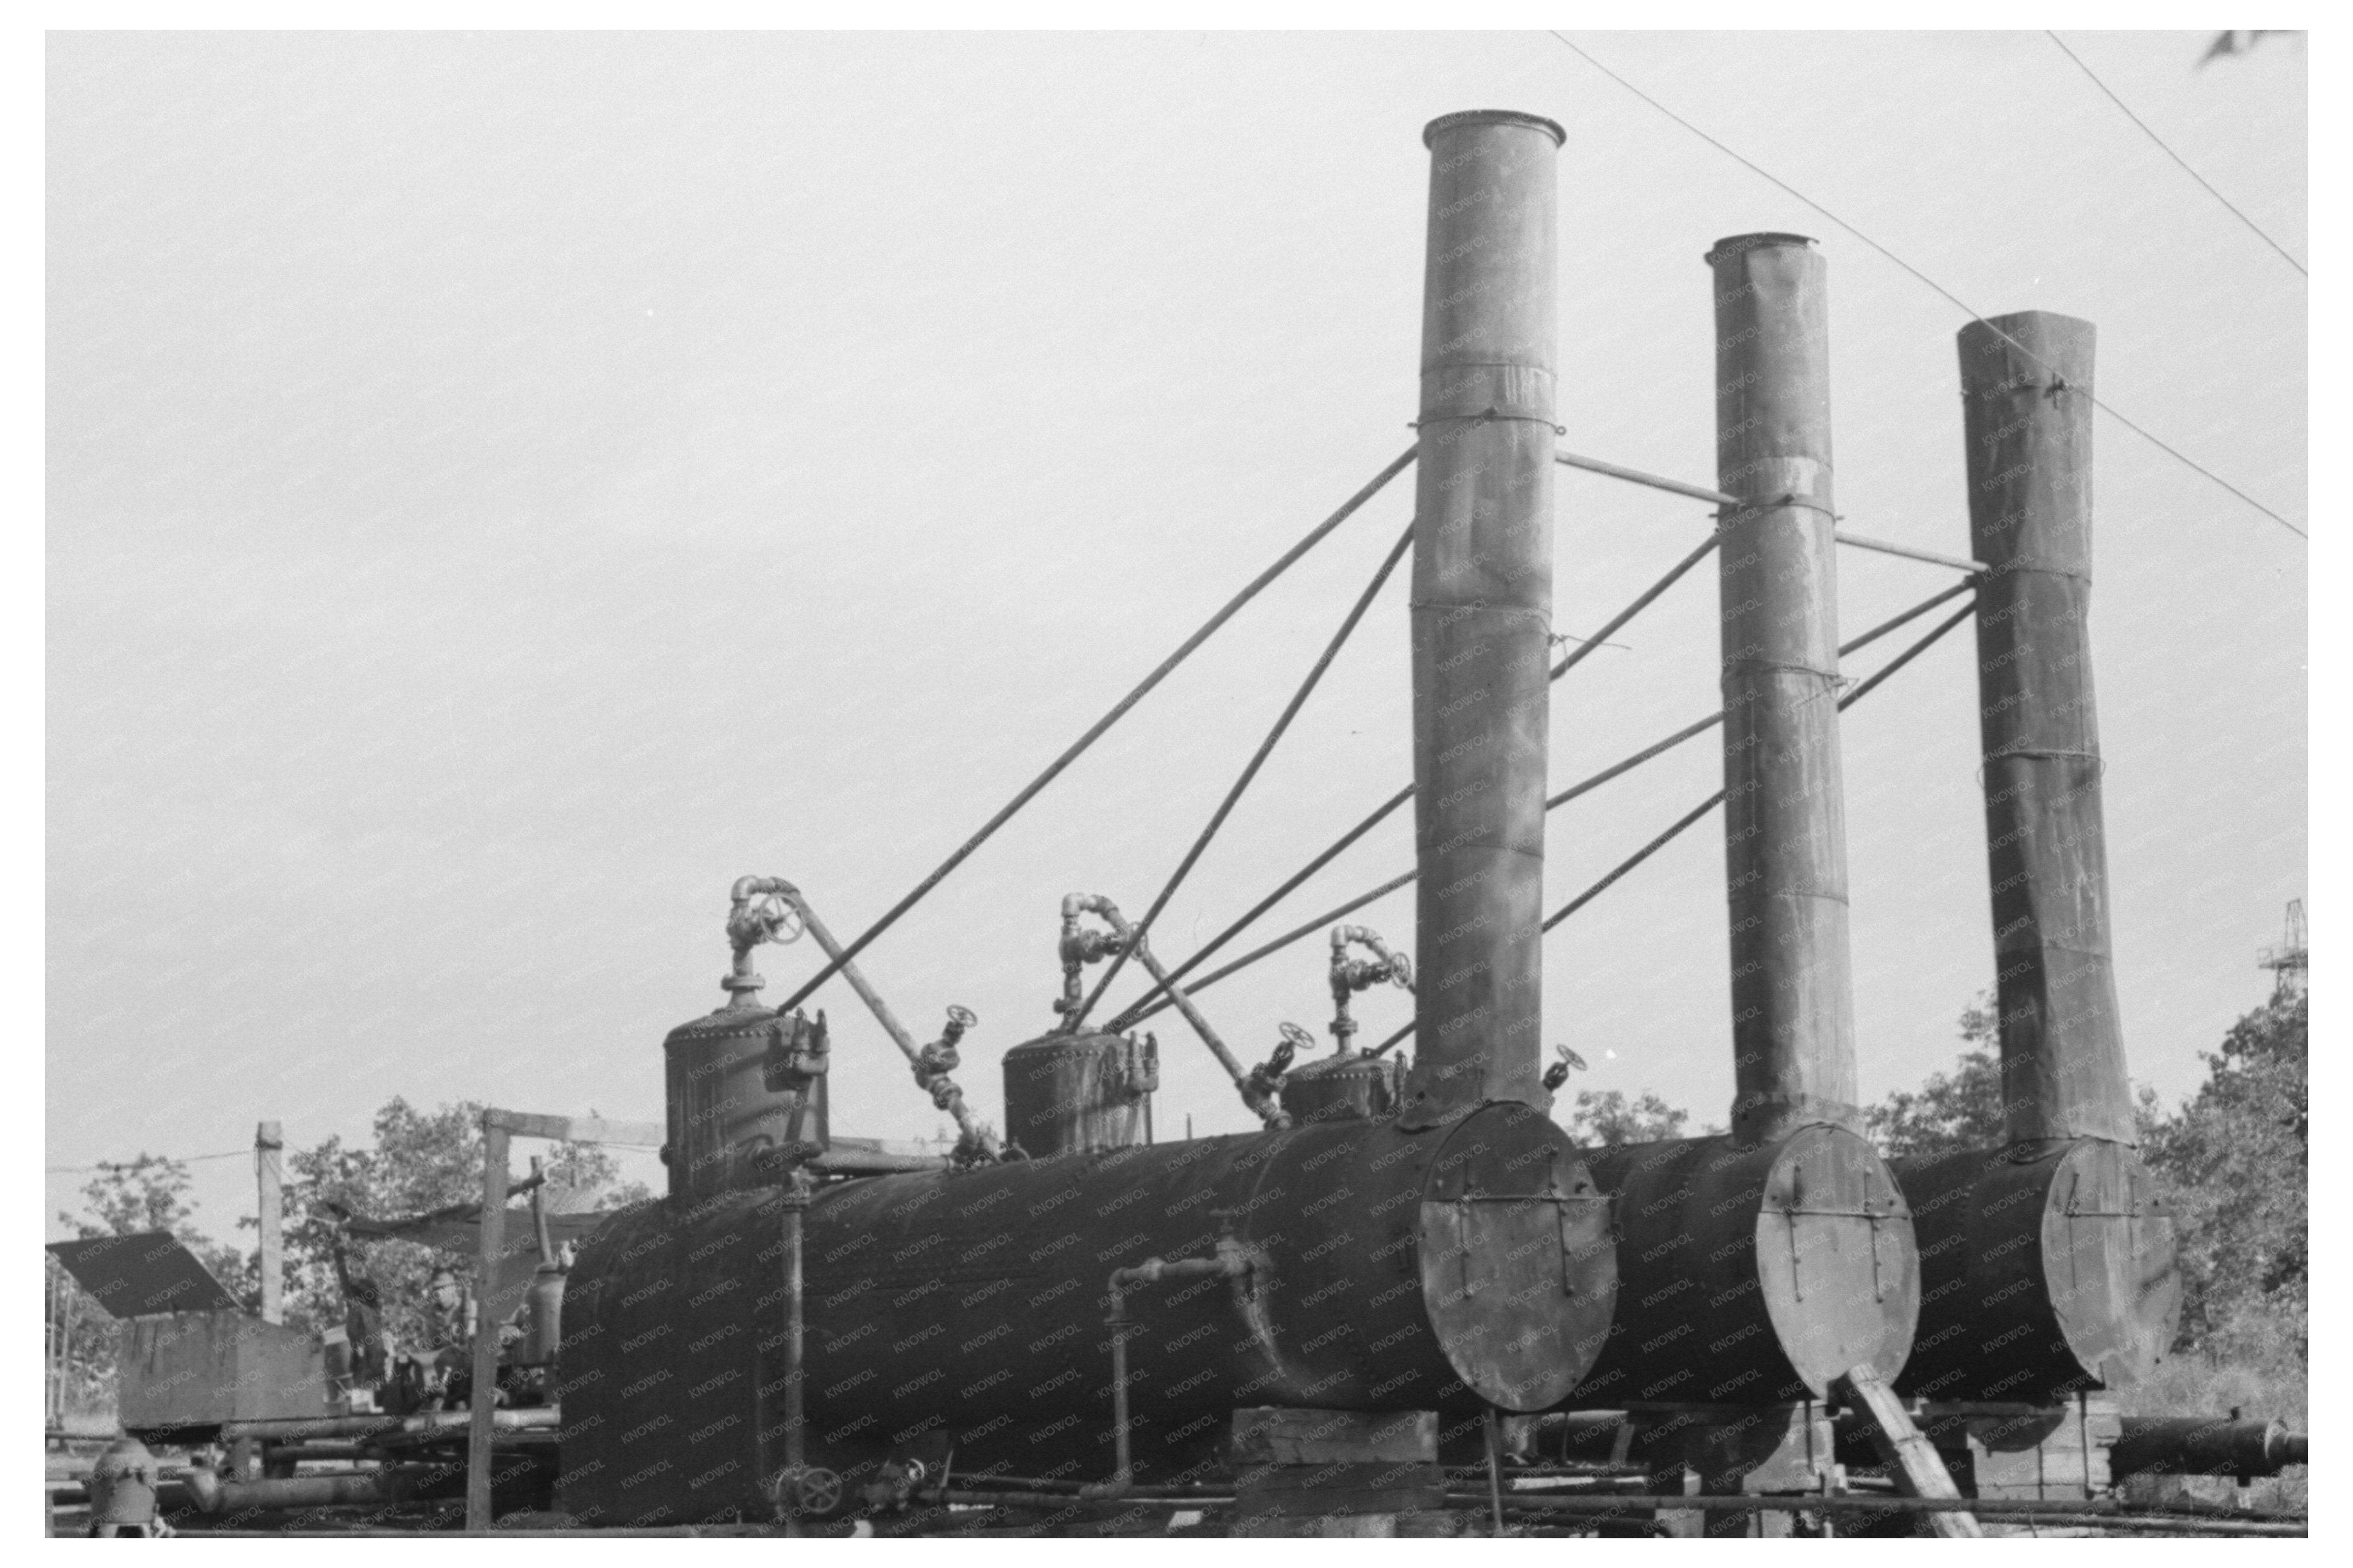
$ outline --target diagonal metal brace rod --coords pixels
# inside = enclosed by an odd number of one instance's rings
[[[730,893],[736,913],[730,918],[730,935],[740,943],[756,929],[747,924],[740,934],[737,923],[746,918],[752,898],[769,895],[786,903],[914,1069],[916,1080],[956,1122],[965,1146],[993,1161],[1002,1156],[999,1142],[976,1118],[945,1068],[927,1054],[861,972],[796,885],[781,878],[745,877],[738,879]],[[948,1047],[963,1032],[955,1018],[969,1022],[970,1015],[952,1013]],[[735,951],[739,972],[747,966],[750,945],[739,945]]]
[[[1130,953],[1140,951],[1143,941],[1213,839],[1340,652],[1412,543],[1415,526],[1409,521],[1222,800],[1137,924],[1138,941],[1113,956],[1102,978],[1078,1008],[1065,1016],[1064,1030],[1074,1034],[1117,976]]]
[[[1183,996],[1205,988],[1414,880],[1418,873],[1410,870],[1273,939],[1170,994]],[[1565,920],[1673,838],[1724,799],[1719,790],[1546,921],[1546,931]],[[1549,811],[1722,721],[1721,710],[1559,793],[1546,803]],[[1975,598],[1839,700],[1841,712],[1921,654],[1975,611]],[[1841,653],[1850,651],[1952,596],[1948,592],[1936,596],[1841,647]],[[1148,995],[1114,1023],[1115,1029],[1132,1026],[1170,1005]],[[1377,1056],[1404,1037],[1402,1030],[1369,1054]],[[1372,824],[1369,820],[1351,834],[1351,840]],[[1398,802],[1393,801],[1371,820],[1377,820]],[[1250,918],[1274,900],[1269,899]]]
[[[1246,585],[928,876],[783,1003],[776,1011],[789,1013],[940,883],[1251,599],[1417,459],[1418,443],[1395,458],[1343,505]]]
[[[1681,481],[1572,453],[1556,451],[1556,461],[1567,466],[1742,511],[1769,510],[1779,502],[1735,497],[1726,492]],[[1833,536],[1841,544],[1936,564],[1978,575],[1989,570],[1984,563],[1955,557],[1836,529]]]
[[[1098,955],[1097,948],[1130,951],[1157,982],[1166,984],[1166,973],[1149,949],[1147,937],[1124,918],[1113,901],[1103,895],[1073,893],[1063,899],[1063,949],[1067,984],[1076,985],[1077,966]],[[1250,1076],[1183,990],[1169,994],[1174,1005],[1229,1076],[1244,1102],[1270,1127],[1288,1127],[1289,1118],[1270,1096],[1253,1087]],[[1111,927],[1116,942],[1106,945],[1085,941],[1076,923],[1078,914],[1094,912]],[[1075,1010],[1075,997],[1068,1005]]]
[[[1156,984],[1121,1013],[1108,1026],[1113,1033],[1129,1026],[1166,1005],[1158,1000],[1166,991],[1311,878],[1413,796],[1416,787],[1409,784],[1174,969],[1167,984]],[[1552,668],[1548,679],[1556,682],[1614,633],[1624,626],[1716,547],[1722,535],[1713,533]],[[1335,918],[1357,907],[1351,904],[1329,918]]]

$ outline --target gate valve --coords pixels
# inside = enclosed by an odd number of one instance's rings
[[[1098,895],[1071,894],[1063,900],[1061,933],[1057,946],[1064,978],[1063,994],[1051,1005],[1056,1014],[1073,1019],[1083,1005],[1081,976],[1084,966],[1128,951],[1132,942],[1140,942],[1141,938],[1122,929],[1102,930],[1082,928],[1079,916],[1093,911],[1119,927],[1124,925],[1108,900]]]
[[[977,1016],[968,1009],[952,1004],[947,1010],[947,1019],[941,1037],[921,1048],[913,1066],[915,1081],[929,1093],[937,1108],[947,1111],[961,1097],[961,1090],[948,1077],[960,1064],[960,1055],[955,1047],[966,1030],[977,1025]]]
[[[1245,1099],[1255,1105],[1261,1100],[1272,1101],[1278,1095],[1281,1079],[1298,1054],[1314,1047],[1314,1037],[1295,1024],[1285,1022],[1280,1026],[1282,1039],[1267,1061],[1250,1069],[1244,1089]]]
[[[770,1497],[779,1517],[813,1518],[828,1515],[839,1506],[842,1491],[841,1478],[835,1472],[822,1467],[804,1466],[787,1468],[778,1473],[770,1489]]]
[[[751,968],[752,951],[765,943],[788,944],[803,935],[807,924],[797,903],[797,890],[780,879],[748,877],[738,879],[731,893],[731,909],[724,926],[733,957],[729,974],[720,982],[733,1000],[730,1005],[753,1006],[765,981]]]
[[[885,1461],[877,1471],[875,1479],[860,1489],[860,1500],[868,1509],[874,1511],[899,1511],[904,1509],[928,1475],[928,1468],[920,1459],[902,1458]]]
[[[1366,927],[1342,924],[1332,929],[1329,980],[1335,1007],[1331,1031],[1337,1042],[1336,1051],[1345,1055],[1359,1026],[1349,1012],[1350,994],[1387,982],[1410,993],[1414,986],[1409,961],[1388,947],[1378,934]],[[1346,950],[1352,942],[1368,948],[1376,955],[1373,960],[1352,959]]]
[[[1542,1078],[1542,1085],[1548,1091],[1556,1091],[1567,1080],[1573,1070],[1583,1070],[1588,1067],[1581,1057],[1567,1047],[1556,1045],[1555,1050],[1559,1059],[1547,1068]]]

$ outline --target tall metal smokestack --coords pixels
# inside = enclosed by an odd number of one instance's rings
[[[1804,236],[1757,234],[1722,239],[1706,258],[1715,273],[1719,489],[1754,504],[1726,517],[1720,550],[1726,840],[1736,1089],[1731,1131],[1744,1144],[1772,1138],[1808,1121],[1852,1122],[1857,1118],[1844,818],[1837,700],[1838,658],[1825,262]]]
[[[1990,568],[1976,596],[1978,674],[2003,1079],[2009,1131],[2013,1142],[2081,1137],[2137,1142],[2111,959],[2098,741],[2087,628],[2091,571],[2094,324],[2054,313],[2030,311],[1970,323],[1958,331],[1972,548]]]
[[[1438,118],[1423,133],[1432,156],[1426,260],[1412,617],[1419,1000],[1415,1062],[1400,1119],[1409,1129],[1449,1121],[1488,1101],[1549,1102],[1540,1081],[1542,882],[1546,770],[1556,311],[1556,163],[1563,130],[1537,115],[1480,110]]]

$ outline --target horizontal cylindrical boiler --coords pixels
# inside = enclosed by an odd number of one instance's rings
[[[805,1214],[808,1462],[853,1477],[923,1439],[953,1442],[959,1475],[989,1471],[1094,1480],[1113,1470],[1108,1279],[1115,1268],[1238,1246],[1250,1261],[1242,1276],[1133,1287],[1126,1299],[1135,1476],[1147,1482],[1209,1457],[1236,1405],[1282,1405],[1338,1410],[1541,1408],[1559,1401],[1589,1366],[1610,1319],[1616,1275],[1604,1202],[1564,1132],[1528,1107],[1498,1104],[1426,1134],[1361,1121],[821,1187]],[[764,1507],[762,1484],[782,1464],[783,1258],[780,1204],[772,1191],[632,1210],[599,1231],[577,1258],[566,1297],[563,1507],[602,1522],[660,1522]]]
[[[1665,1141],[1601,1151],[1588,1157],[1596,1181],[1612,1199],[1619,1266],[1618,1305],[1607,1348],[1568,1403],[1587,1409],[1647,1403],[1766,1404],[1823,1399],[1832,1380],[1862,1363],[1889,1376],[1904,1364],[1918,1310],[1920,1277],[1908,1211],[1889,1171],[1866,1141],[1844,1128],[1816,1124],[1761,1145],[1743,1145],[1727,1137]]]
[[[2169,1350],[2181,1309],[2182,1285],[2176,1264],[2172,1217],[2148,1171],[2132,1150],[2103,1139],[2022,1144],[1894,1161],[1895,1173],[1911,1205],[1920,1251],[1921,1310],[1911,1357],[1895,1384],[1900,1393],[1937,1401],[2053,1402],[2081,1390],[2124,1387],[2153,1372]]]

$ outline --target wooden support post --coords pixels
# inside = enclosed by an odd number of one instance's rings
[[[259,1310],[263,1321],[277,1325],[284,1321],[283,1298],[282,1126],[279,1121],[264,1121],[258,1125],[254,1148],[258,1183]]]
[[[473,1349],[465,1527],[470,1531],[490,1530],[492,1521],[491,1492],[492,1438],[498,1363],[498,1326],[488,1308],[504,1244],[504,1224],[509,1175],[509,1129],[501,1113],[494,1110],[483,1113],[484,1171],[475,1295],[478,1305]]]
[[[1935,1446],[1915,1427],[1899,1397],[1867,1363],[1854,1368],[1832,1384],[1833,1393],[1855,1408],[1872,1442],[1886,1464],[1900,1494],[1909,1497],[1957,1500],[1961,1496]],[[1931,1533],[1942,1538],[1980,1538],[1984,1533],[1974,1513],[1963,1511],[1928,1513]]]
[[[53,1431],[62,1427],[63,1334],[63,1292],[59,1283],[64,1272],[53,1256],[44,1254],[47,1289],[45,1303],[45,1331],[48,1337],[45,1351],[45,1425]]]

